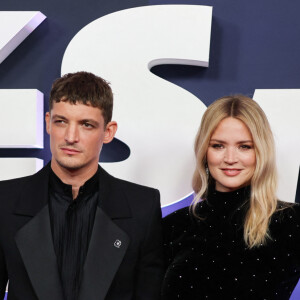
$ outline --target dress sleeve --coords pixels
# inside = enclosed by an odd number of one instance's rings
[[[165,270],[172,263],[176,254],[176,241],[189,230],[188,229],[191,224],[191,220],[189,212],[189,206],[184,208],[176,211],[167,216],[163,220],[163,238],[164,256],[164,260]]]

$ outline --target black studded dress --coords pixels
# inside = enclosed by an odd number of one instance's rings
[[[187,300],[215,299],[242,300],[250,299],[257,300],[285,300],[289,298],[300,277],[300,206],[296,205],[277,212],[273,215],[270,225],[270,234],[272,238],[266,245],[253,249],[247,249],[243,239],[243,219],[247,210],[250,188],[246,187],[233,192],[226,193],[210,191],[208,199],[198,204],[197,213],[202,219],[197,219],[190,214],[188,206],[173,213],[163,219],[165,240],[164,245],[165,249],[166,271],[162,289],[162,300],[182,299]]]

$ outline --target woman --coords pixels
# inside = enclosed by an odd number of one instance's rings
[[[257,300],[268,299],[288,300],[300,276],[300,206],[277,201],[276,194],[277,182],[273,136],[265,114],[255,101],[245,96],[222,97],[209,106],[203,117],[195,142],[196,166],[193,179],[195,198],[190,208],[185,208],[175,212],[164,219],[166,261],[168,266],[163,284],[162,295],[163,300],[186,299],[230,299],[253,299]]]

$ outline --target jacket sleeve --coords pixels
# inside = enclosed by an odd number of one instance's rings
[[[5,295],[6,287],[8,279],[7,271],[3,251],[0,245],[0,299],[4,299]]]
[[[149,223],[147,227],[147,231],[145,237],[142,247],[139,261],[137,278],[136,291],[135,293],[136,295],[135,299],[140,300],[155,300],[160,299],[161,284],[162,282],[164,272],[163,263],[162,236],[161,222],[161,218],[160,195],[158,190],[154,190],[154,199],[151,212],[150,211],[146,214],[149,216]]]

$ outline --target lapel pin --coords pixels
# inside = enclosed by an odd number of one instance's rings
[[[116,248],[120,248],[121,244],[122,244],[120,240],[117,239],[114,243],[114,245]]]

